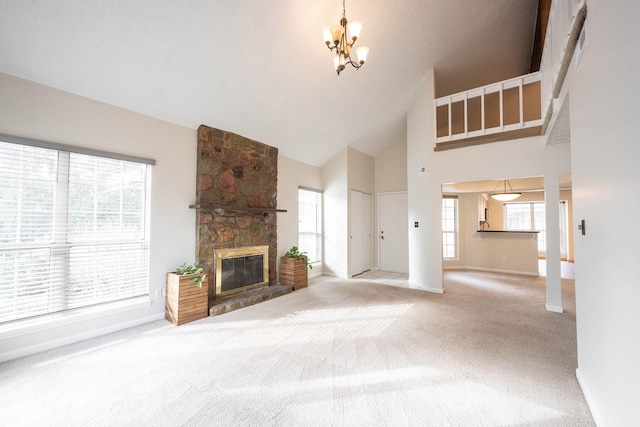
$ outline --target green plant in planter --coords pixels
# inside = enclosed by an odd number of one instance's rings
[[[203,287],[203,282],[207,276],[202,267],[200,267],[197,261],[192,264],[188,266],[186,262],[181,266],[176,268],[176,274],[181,275],[186,275],[197,274],[200,275],[189,280],[190,283],[195,283],[199,287]]]
[[[290,250],[285,253],[284,256],[286,258],[292,258],[298,260],[302,260],[309,269],[313,269],[312,265],[309,263],[309,259],[307,253],[308,252],[300,252],[298,247],[297,246],[293,246]]]

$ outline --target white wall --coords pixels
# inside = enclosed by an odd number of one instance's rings
[[[88,316],[81,321],[50,329],[34,326],[29,329],[18,328],[14,324],[9,334],[6,327],[0,327],[0,361],[35,352],[164,317],[164,298],[155,299],[155,290],[165,288],[165,274],[186,261],[193,262],[195,255],[195,212],[187,207],[194,202],[196,175],[196,131],[186,128],[3,74],[0,75],[0,133],[155,159],[157,163],[152,172],[151,215],[150,292],[153,301],[146,306],[116,313],[101,313],[102,317]]]
[[[348,200],[347,149],[345,148],[324,165],[322,169],[323,193],[324,249],[324,264],[323,268],[324,274],[337,276],[343,278],[348,278],[348,225]]]
[[[401,191],[407,191],[407,147],[406,138],[392,144],[379,155],[375,159],[375,189],[376,193]]]
[[[379,269],[379,248],[378,244],[379,242],[377,225],[379,220],[377,211],[378,201],[378,194],[388,192],[407,191],[407,155],[406,128],[402,139],[394,142],[375,158],[375,187],[374,210],[373,250],[374,256],[374,267]]]
[[[285,157],[280,156],[278,159],[278,209],[283,209],[288,211],[277,213],[278,251],[278,259],[293,246],[298,246],[298,188],[301,186],[322,191],[322,169],[318,167],[299,162]],[[322,265],[315,265],[311,274],[322,273]]]
[[[368,155],[348,146],[347,151],[348,185],[350,190],[356,190],[373,195],[375,191],[375,174],[374,170],[375,166],[375,159]]]
[[[408,112],[407,127],[407,168],[409,195],[410,282],[413,286],[438,292],[442,290],[441,219],[441,187],[443,183],[480,181],[515,177],[556,176],[571,172],[570,144],[559,144],[546,147],[544,136],[519,139],[438,152],[433,152],[434,144],[433,71],[428,71],[424,84],[418,91]],[[427,167],[427,173],[417,176],[416,169],[423,164]],[[419,228],[414,228],[414,221],[419,221]]]
[[[322,178],[324,189],[323,209],[324,229],[324,273],[344,278],[349,278],[349,204],[350,190],[356,190],[374,195],[375,189],[375,162],[374,158],[348,146],[322,167]],[[374,255],[372,250],[371,259],[372,264]]]
[[[370,217],[371,231],[369,246],[370,250],[369,263],[370,266],[375,266],[375,252],[373,240],[374,231],[375,191],[375,159],[368,155],[348,146],[348,184],[349,190],[357,190],[370,195],[370,211],[371,215]],[[353,233],[351,228],[351,216],[353,213],[350,208],[349,213],[348,232],[350,237]],[[354,266],[350,256],[348,262],[350,267]],[[351,274],[357,273],[352,268],[348,268]],[[351,245],[353,239],[348,239],[348,244]],[[351,197],[351,191],[349,191],[349,197]]]
[[[442,209],[441,192],[441,183],[438,174],[434,173],[436,165],[432,162],[435,139],[434,107],[433,102],[435,95],[435,76],[433,68],[426,74],[424,83],[416,94],[407,115],[407,173],[409,220],[409,282],[411,287],[439,293],[443,293],[442,280],[441,213]],[[418,175],[417,170],[422,166],[426,166],[428,172]],[[417,221],[419,227],[414,227]]]
[[[621,0],[614,2],[602,0],[589,0],[586,27],[586,44],[583,56],[574,76],[570,89],[572,166],[574,215],[576,222],[586,219],[586,235],[575,232],[575,263],[577,308],[578,376],[593,413],[600,426],[636,426],[640,416],[638,405],[640,401],[640,267],[637,222],[640,209],[640,198],[636,197],[640,180],[640,141],[638,128],[640,81],[632,71],[640,68],[639,32],[637,22],[640,15],[640,3],[635,0]]]

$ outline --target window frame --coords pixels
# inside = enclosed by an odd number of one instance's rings
[[[18,236],[14,242],[0,243],[0,253],[6,254],[16,250],[34,250],[34,248],[45,248],[49,250],[50,269],[43,277],[48,279],[46,292],[54,292],[57,298],[63,297],[63,302],[46,303],[46,308],[39,312],[36,305],[31,313],[16,315],[15,303],[8,302],[5,308],[10,311],[14,310],[14,319],[10,316],[0,321],[0,339],[16,336],[52,327],[62,326],[84,320],[139,308],[150,306],[150,209],[151,187],[151,167],[155,164],[154,160],[56,143],[8,135],[0,134],[0,142],[20,146],[51,150],[55,165],[52,201],[52,208],[48,213],[52,218],[52,236],[48,242],[38,241],[23,243]],[[76,262],[84,260],[70,256],[72,249],[77,246],[86,246],[88,242],[78,242],[71,239],[71,227],[68,222],[68,215],[71,203],[69,175],[71,162],[70,158],[76,155],[77,160],[89,156],[95,160],[117,164],[122,168],[126,166],[124,162],[134,163],[145,167],[139,168],[142,200],[136,200],[141,205],[137,210],[142,221],[139,226],[141,237],[128,240],[119,235],[117,239],[108,239],[91,243],[95,247],[132,244],[141,248],[136,254],[142,256],[141,282],[135,294],[122,298],[117,297],[103,300],[90,298],[82,301],[75,307],[69,307],[67,294],[70,290],[69,270],[71,262]],[[15,176],[22,183],[25,178],[24,172],[18,172]],[[17,206],[19,210],[25,209],[22,204]],[[121,284],[117,289],[124,289],[125,285]],[[7,290],[15,289],[16,283]],[[117,288],[111,287],[111,293]],[[62,280],[51,279],[57,277]]]
[[[442,206],[441,210],[442,220],[442,228],[441,241],[442,257],[443,261],[454,261],[459,260],[459,200],[457,196],[443,195],[442,198]],[[454,230],[445,230],[445,221],[447,220],[445,212],[445,203],[451,199],[453,202],[453,220]],[[454,252],[454,256],[445,256],[446,252],[446,246],[453,246]],[[447,245],[445,235],[453,235],[453,243]]]
[[[537,235],[537,247],[539,256],[546,256],[546,202],[542,201],[515,201],[511,202],[504,202],[503,207],[504,229],[509,231],[528,230],[534,230],[539,232]],[[530,228],[526,229],[513,228],[509,228],[508,207],[515,205],[529,205]],[[536,206],[543,206],[542,214],[543,216],[540,220],[539,215],[536,215]],[[541,222],[544,224],[544,228],[537,228],[537,223]],[[539,221],[535,221],[537,217]]]
[[[309,252],[302,243],[301,235],[313,235],[318,246],[318,259],[309,258],[309,263],[314,266],[323,264],[323,219],[322,215],[323,203],[323,194],[322,190],[307,187],[299,186],[297,195],[298,197],[298,223],[297,238],[298,246],[301,252]],[[302,212],[301,205],[301,192],[306,192],[313,193],[316,197],[316,220],[314,221],[316,226],[316,231],[301,231],[301,226],[302,220],[301,216]]]

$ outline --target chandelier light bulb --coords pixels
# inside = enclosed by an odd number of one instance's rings
[[[340,72],[344,70],[346,61],[344,56],[341,54],[334,56],[333,62],[334,62],[335,71]]]
[[[332,35],[331,31],[329,27],[325,27],[324,29],[323,27],[323,34],[324,42],[328,45],[330,45],[332,41]]]
[[[338,46],[344,33],[344,28],[340,25],[335,25],[330,28],[330,31],[332,35],[332,39],[335,46]]]
[[[358,60],[358,61],[361,65],[365,63],[369,52],[369,48],[364,46],[363,46],[356,48],[356,53]]]
[[[359,21],[354,21],[349,24],[349,32],[353,41],[357,40],[357,39],[360,35],[360,34],[362,27],[362,23]]]

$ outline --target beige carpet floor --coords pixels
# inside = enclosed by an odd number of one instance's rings
[[[446,271],[444,296],[360,280],[314,279],[310,287],[251,307],[177,327],[163,320],[21,359],[0,364],[0,426],[450,426],[589,426],[594,424],[575,377],[576,361],[575,313],[573,280],[563,280],[564,315],[544,311],[544,279],[477,272]]]

